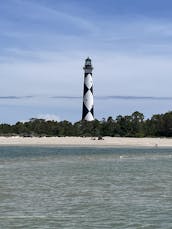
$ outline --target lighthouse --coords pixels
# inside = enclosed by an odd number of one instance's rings
[[[92,72],[93,68],[92,66],[91,59],[89,57],[85,60],[85,64],[83,68],[84,70],[84,81],[83,98],[83,103],[82,116],[82,120],[91,121],[95,120],[94,119],[94,112],[93,95],[93,87]]]

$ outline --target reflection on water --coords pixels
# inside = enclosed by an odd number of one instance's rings
[[[11,147],[0,147],[0,228],[98,228],[172,228],[172,221],[171,217],[172,207],[172,190],[171,186],[172,168],[172,149],[123,149],[81,148]]]

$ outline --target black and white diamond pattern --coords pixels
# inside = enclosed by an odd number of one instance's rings
[[[93,85],[92,74],[90,73],[85,73],[84,82],[84,86],[83,103],[83,107],[82,120],[91,121],[95,120],[94,119],[94,112],[93,95]]]

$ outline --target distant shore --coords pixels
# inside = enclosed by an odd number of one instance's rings
[[[97,137],[47,137],[22,137],[17,136],[13,137],[0,137],[0,146],[53,146],[67,146],[94,147],[155,147],[153,148],[162,147],[172,147],[172,138],[139,138],[117,137],[104,137],[100,140],[99,141]]]

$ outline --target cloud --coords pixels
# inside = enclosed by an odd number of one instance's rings
[[[25,99],[29,99],[34,97],[32,96],[0,96],[0,100],[12,100]]]
[[[0,56],[0,68],[1,76],[0,93],[1,91],[0,101],[1,105],[17,105],[22,108],[15,115],[22,114],[22,109],[30,108],[26,113],[30,115],[40,113],[60,113],[62,118],[70,115],[73,119],[78,116],[78,111],[82,105],[83,83],[84,78],[83,69],[84,59],[88,56],[92,57],[94,69],[93,74],[95,101],[98,105],[103,110],[106,104],[110,104],[108,109],[106,109],[109,113],[112,108],[112,103],[116,104],[115,109],[130,99],[130,104],[141,103],[144,101],[157,103],[162,99],[161,106],[162,108],[164,100],[171,100],[172,68],[171,62],[172,54],[172,24],[170,18],[158,18],[145,15],[138,15],[132,10],[127,14],[118,12],[118,7],[114,7],[116,13],[114,13],[113,8],[104,1],[98,4],[93,1],[60,1],[6,0],[1,4],[0,13],[0,27],[1,33]],[[105,11],[103,6],[110,10]],[[96,106],[100,113],[102,111]],[[119,5],[118,0],[115,4]],[[128,105],[125,104],[125,110]],[[150,110],[150,107],[144,109]]]
[[[60,121],[60,117],[54,114],[40,114],[38,115],[34,118],[43,119],[47,121]]]
[[[94,96],[94,99],[97,100],[151,100],[149,101],[154,100],[172,100],[172,97],[163,97],[147,96],[131,96],[115,95],[107,95],[105,96]],[[69,100],[76,100],[80,99],[81,101],[82,97],[83,96],[52,96],[54,97],[49,97],[53,99],[64,100],[62,99]]]
[[[151,100],[149,101],[154,100],[172,100],[172,97],[160,97],[144,96],[121,96],[123,95],[115,96],[112,95],[108,96],[96,96],[95,99],[102,100]]]
[[[73,5],[73,0],[71,3],[67,2],[55,4],[44,1],[35,2],[35,1],[19,1],[14,0],[11,8],[11,1],[7,1],[8,3],[3,12],[2,22],[0,21],[1,34],[5,37],[1,47],[8,56],[15,55],[21,58],[27,54],[28,54],[28,58],[37,58],[45,59],[46,55],[41,55],[45,52],[50,52],[52,57],[54,55],[51,51],[56,50],[59,55],[59,50],[63,56],[71,53],[80,51],[84,54],[92,51],[94,53],[100,50],[102,54],[106,51],[124,54],[133,53],[148,54],[152,55],[154,53],[166,54],[170,55],[172,48],[172,44],[171,40],[172,34],[172,23],[168,18],[164,19],[139,16],[133,17],[130,15],[122,15],[116,14],[112,15],[112,18],[106,17],[102,17],[84,4],[75,4],[75,8]],[[22,18],[22,20],[15,20],[17,19]],[[9,43],[5,43],[7,39]]]
[[[68,99],[66,100],[71,99],[75,99],[73,100],[77,99],[81,99],[83,97],[79,96],[53,96],[49,98],[56,99]]]
[[[172,72],[171,57],[151,56],[129,55],[114,54],[110,53],[103,53],[102,56],[95,52],[95,56],[92,55],[94,69],[93,73],[94,89],[94,93],[99,96],[112,95],[116,95],[129,96],[127,95],[143,96],[147,95],[150,97],[171,97],[171,87],[172,81],[171,76]],[[60,57],[54,53],[54,60],[36,62],[28,61],[22,61],[18,60],[13,62],[0,63],[1,75],[1,84],[0,86],[1,96],[7,96],[11,95],[16,96],[34,95],[61,96],[71,96],[75,97],[82,96],[83,84],[83,72],[82,67],[84,63],[84,58],[80,54],[68,55],[64,55]]]
[[[0,96],[0,100],[21,100],[34,99],[35,101],[38,100],[38,101],[41,99],[46,99],[47,101],[52,99],[59,100],[68,100],[66,101],[75,100],[82,100],[82,96],[69,96],[71,95],[66,96],[62,95],[56,96],[44,96],[38,95],[40,96]],[[154,96],[136,96],[128,95],[130,96],[120,95],[112,95],[98,96],[98,95],[93,97],[95,98],[93,99],[98,100],[172,100],[172,97],[166,97],[160,96],[162,97]]]
[[[45,32],[49,32],[49,34],[68,35],[74,35],[82,33],[88,34],[93,33],[96,29],[94,25],[91,21],[87,20],[83,16],[79,16],[79,14],[76,14],[70,10],[72,8],[72,4],[67,4],[70,5],[69,11],[63,10],[63,5],[59,3],[58,7],[54,7],[54,5],[50,3],[45,5],[42,1],[37,2],[33,1],[20,1],[22,0],[8,1],[2,4],[3,21],[6,25],[6,27],[0,23],[1,27],[3,27],[2,34],[9,36],[16,37],[20,38],[20,35],[23,31],[25,39],[27,34],[30,39],[32,35],[42,35],[47,33]],[[21,18],[23,20],[16,20]],[[7,11],[7,14],[3,13]],[[25,28],[27,24],[27,29]]]

